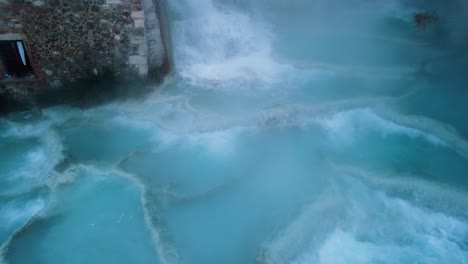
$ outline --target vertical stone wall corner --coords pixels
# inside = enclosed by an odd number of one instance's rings
[[[165,7],[163,0],[141,0],[144,14],[144,21],[145,35],[147,50],[148,72],[148,78],[153,79],[160,79],[171,71],[170,63],[169,38],[167,24],[167,19]]]

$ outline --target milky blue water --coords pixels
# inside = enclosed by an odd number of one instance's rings
[[[1,263],[180,263],[184,264],[313,263],[327,264],[374,263],[468,263],[468,97],[466,5],[462,2],[445,1],[441,7],[436,1],[304,0],[171,0],[167,5],[171,37],[174,71],[155,92],[142,99],[117,102],[85,110],[65,106],[9,115],[0,119],[0,227]],[[412,23],[412,14],[421,10],[436,10],[441,18],[422,32]]]

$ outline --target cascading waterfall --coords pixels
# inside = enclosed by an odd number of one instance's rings
[[[118,102],[86,110],[62,107],[12,114],[0,119],[0,221],[1,261],[5,263],[159,263],[213,264],[282,263],[468,263],[468,124],[465,113],[467,51],[463,41],[466,31],[463,14],[468,10],[462,1],[436,2],[419,1],[321,0],[172,0],[167,2],[175,71],[155,92],[143,100]],[[443,19],[423,32],[412,23],[412,14],[422,10],[437,10]]]

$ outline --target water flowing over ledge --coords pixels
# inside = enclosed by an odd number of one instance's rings
[[[351,263],[467,263],[468,259],[468,124],[466,120],[466,55],[462,43],[464,5],[454,0],[442,6],[424,1],[405,2],[396,0],[384,2],[361,0],[268,1],[226,0],[173,0],[166,5],[173,70],[157,90],[137,99],[127,99],[92,107],[48,107],[41,110],[10,114],[0,119],[0,235],[3,263],[187,263],[315,263],[328,264]],[[422,30],[413,24],[413,14],[438,9],[439,20]]]

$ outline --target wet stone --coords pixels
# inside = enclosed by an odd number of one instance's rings
[[[60,5],[60,1],[58,0],[48,0],[47,3],[49,6],[58,6]]]
[[[45,5],[45,2],[43,1],[35,1],[31,4],[33,4],[33,6],[40,7]]]
[[[99,12],[100,11],[100,7],[96,5],[92,5],[90,9],[92,12]]]

